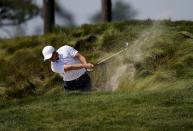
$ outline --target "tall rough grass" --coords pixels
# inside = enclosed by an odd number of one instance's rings
[[[0,49],[1,53],[0,60],[0,84],[5,87],[0,88],[1,96],[8,97],[21,97],[31,95],[40,95],[50,91],[57,86],[62,86],[63,82],[58,75],[51,72],[49,62],[44,62],[41,52],[42,48],[46,45],[52,45],[57,48],[65,44],[73,46],[79,50],[90,62],[95,63],[108,56],[124,48],[125,41],[129,43],[129,47],[128,51],[117,57],[97,67],[94,71],[89,74],[92,79],[94,89],[105,90],[114,89],[122,90],[122,89],[131,91],[139,89],[147,89],[156,84],[157,89],[171,85],[173,83],[177,83],[187,81],[191,79],[193,75],[192,65],[193,53],[192,55],[193,46],[192,33],[193,23],[184,21],[177,22],[165,21],[159,21],[159,23],[149,20],[145,21],[137,21],[119,22],[107,24],[89,25],[84,25],[80,27],[68,29],[66,28],[57,28],[55,34],[44,36],[22,37],[0,41]]]

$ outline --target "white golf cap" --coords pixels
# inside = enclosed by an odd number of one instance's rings
[[[44,61],[51,58],[52,56],[52,54],[55,50],[56,49],[52,46],[45,46],[42,51],[42,53],[44,57]]]

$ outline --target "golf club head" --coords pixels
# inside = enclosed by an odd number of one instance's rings
[[[129,47],[128,46],[128,42],[125,43],[125,48]]]
[[[90,72],[94,70],[94,68],[90,68],[85,70],[88,72]]]

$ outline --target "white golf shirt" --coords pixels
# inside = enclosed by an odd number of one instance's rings
[[[76,58],[75,57],[75,56],[78,51],[71,47],[67,45],[60,47],[57,51],[59,55],[59,60],[58,60],[55,62],[51,62],[51,67],[52,71],[58,73],[62,76],[64,81],[70,81],[74,80],[78,78],[86,72],[86,70],[87,69],[83,68],[76,70],[66,71],[65,73],[64,69],[64,65],[73,64],[80,64],[80,61]]]

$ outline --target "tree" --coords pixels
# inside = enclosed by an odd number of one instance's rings
[[[51,33],[53,31],[55,23],[55,1],[53,0],[43,0],[44,4],[43,11],[44,9],[44,31],[45,35],[47,33]]]
[[[1,0],[0,3],[0,26],[17,25],[18,25],[26,21],[31,19],[39,14],[39,9],[33,2],[32,4],[32,0]]]
[[[129,4],[124,3],[120,1],[117,1],[115,4],[115,6],[113,10],[113,20],[117,21],[124,20],[129,20],[134,18],[138,13],[137,11],[133,9],[133,7]]]
[[[64,21],[63,24],[64,25],[71,26],[75,26],[74,18],[71,12],[70,12],[63,7],[62,8],[61,4],[56,1],[55,4],[55,12],[56,16],[58,16]]]
[[[101,0],[102,6],[102,21],[105,22],[110,22],[112,18],[112,8],[111,10],[112,6],[111,0]]]
[[[125,3],[122,1],[118,1],[113,5],[115,5],[112,10],[112,20],[115,21],[126,20],[130,20],[134,18],[135,18],[135,17],[138,13],[137,11],[133,9],[133,7],[129,4]],[[100,20],[101,14],[102,13],[98,12],[97,13],[93,15],[90,19],[92,22],[99,22]]]
[[[61,17],[59,18],[63,20],[64,22],[65,20],[64,25],[72,26],[75,26],[74,19],[73,20],[73,15],[68,11],[62,7],[61,6],[58,2],[59,1],[49,0],[44,0],[44,34],[49,33],[53,32],[53,31],[55,24],[55,15]]]

